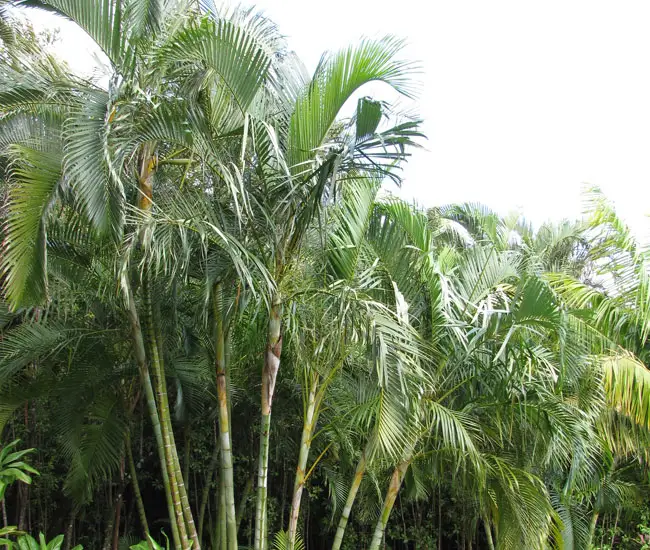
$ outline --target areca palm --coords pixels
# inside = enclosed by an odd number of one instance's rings
[[[265,197],[257,200],[271,200],[273,242],[268,250],[268,263],[277,289],[271,299],[267,343],[262,379],[262,404],[255,548],[261,550],[265,547],[266,493],[271,410],[282,347],[283,291],[307,232],[321,207],[327,203],[336,187],[337,178],[353,170],[385,173],[387,164],[404,156],[404,147],[410,144],[415,134],[414,124],[401,125],[387,131],[386,145],[377,139],[376,131],[381,119],[381,110],[378,105],[365,100],[359,102],[356,118],[359,123],[352,126],[351,138],[344,140],[350,132],[332,136],[332,127],[341,109],[354,92],[368,82],[377,80],[385,82],[403,94],[410,95],[409,80],[410,66],[397,58],[401,44],[390,37],[380,41],[366,41],[323,59],[311,81],[305,84],[292,105],[286,120],[278,124],[281,149],[279,158],[271,158],[272,148],[261,161]]]
[[[4,257],[9,293],[13,304],[43,299],[47,291],[45,271],[47,225],[44,220],[63,184],[72,188],[77,206],[81,207],[92,230],[117,238],[122,234],[127,180],[137,175],[136,204],[143,213],[152,210],[153,182],[160,152],[175,146],[193,152],[184,164],[191,164],[194,157],[221,171],[222,177],[230,173],[220,155],[219,132],[231,133],[241,127],[269,72],[270,56],[259,43],[257,30],[245,21],[217,17],[216,13],[197,23],[182,1],[162,4],[136,1],[109,1],[93,3],[55,0],[51,2],[21,2],[25,5],[50,9],[76,22],[86,30],[110,61],[112,73],[108,91],[91,82],[76,79],[54,64],[40,64],[29,79],[27,62],[18,70],[7,69],[4,73],[3,126],[10,156],[14,158],[12,201],[8,237],[11,244]],[[143,318],[150,339],[156,339],[149,296],[150,282],[145,274],[143,289],[144,314],[138,312],[128,276],[122,278],[133,330],[134,346],[154,426],[160,426],[161,461],[169,478],[169,498],[176,518],[175,541],[187,548],[187,532],[196,549],[200,546],[176,456],[162,369],[155,345],[145,351],[139,321]],[[150,357],[157,382],[157,400],[149,381],[146,358]],[[16,143],[16,125],[23,131],[17,138],[38,139],[35,149]],[[192,80],[190,102],[178,98],[179,85],[187,87]],[[189,108],[190,116],[180,113]]]

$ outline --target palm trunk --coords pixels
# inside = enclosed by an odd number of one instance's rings
[[[113,546],[115,526],[119,521],[119,514],[121,510],[121,506],[120,501],[122,500],[124,488],[124,483],[122,480],[112,501],[111,499],[112,508],[116,512],[111,513],[105,529],[104,538],[104,542],[102,548],[104,550],[110,550]]]
[[[153,339],[152,343],[156,348],[159,365],[159,369],[162,374],[161,382],[165,399],[167,414],[161,415],[165,420],[171,444],[170,448],[173,468],[179,494],[184,521],[188,536],[192,542],[192,550],[200,550],[200,543],[193,517],[181,467],[170,414],[163,353],[162,338],[159,328],[159,322],[160,314],[158,308],[150,310],[151,315],[150,319],[152,323]],[[149,292],[147,285],[149,281],[145,279],[145,287]]]
[[[245,511],[247,502],[254,485],[254,477],[249,477],[242,493],[240,502],[238,507],[236,511],[236,528],[238,533]]]
[[[621,506],[617,507],[617,511],[613,529],[612,532],[612,536],[610,546],[610,548],[614,548],[614,544],[616,539],[616,533],[620,516],[621,508],[619,507]]]
[[[177,480],[181,504],[188,535],[192,542],[192,550],[199,550],[201,548],[197,530],[195,524],[191,510],[189,499],[182,475],[180,463],[178,456],[171,423],[171,418],[169,415],[168,420],[168,427],[172,444],[171,448],[175,474]]]
[[[183,479],[186,486],[189,486],[190,472],[191,450],[191,446],[190,425],[189,420],[183,429],[184,437],[184,451],[183,474]]]
[[[113,534],[112,550],[118,550],[119,540],[119,535],[124,497],[124,490],[126,485],[125,474],[125,469],[124,454],[122,454],[120,468],[120,494],[117,503],[115,514],[115,518]]]
[[[486,535],[487,542],[488,544],[489,550],[495,550],[495,546],[494,544],[491,526],[487,516],[483,515],[483,522]]]
[[[201,502],[199,512],[199,538],[202,540],[203,531],[205,516],[210,490],[210,485],[219,460],[219,445],[215,444],[215,446],[202,493]]]
[[[200,542],[191,509],[186,487],[184,480],[188,477],[183,475],[180,462],[171,419],[169,412],[168,396],[165,373],[163,347],[162,344],[163,340],[159,328],[160,313],[157,306],[151,311],[155,341],[160,366],[160,370],[163,374],[162,383],[165,397],[167,401],[167,409],[168,413],[165,417],[170,438],[173,464],[184,518],[188,535],[192,542],[192,550],[200,550]]]
[[[593,540],[599,516],[599,512],[594,512],[590,523],[590,529],[589,534],[588,545],[586,546],[590,547],[593,543]]]
[[[213,303],[215,330],[215,341],[216,380],[219,409],[219,422],[221,453],[221,476],[225,498],[228,550],[237,550],[237,528],[234,493],[234,479],[227,389],[226,376],[225,341],[225,336],[223,318],[223,292],[221,283],[217,283],[214,288]]]
[[[130,437],[128,435],[126,444],[127,450],[127,459],[133,492],[144,537],[144,538],[151,547],[148,536],[150,533],[144,505],[139,485],[135,464],[132,453]]]
[[[182,550],[188,550],[190,546],[181,501],[177,476],[177,470],[174,458],[174,444],[172,440],[173,435],[171,431],[171,419],[166,389],[165,374],[162,369],[156,337],[153,325],[153,319],[150,290],[146,275],[145,273],[143,290],[147,320],[146,326],[151,350],[151,362],[156,384],[156,389],[161,428],[164,445],[165,461],[169,477],[176,524],[177,524]]]
[[[144,389],[146,403],[156,442],[161,470],[163,484],[165,491],[174,547],[179,549],[181,542],[179,531],[175,516],[174,506],[169,473],[165,456],[165,448],[160,421],[146,358],[146,354],[141,326],[131,286],[127,280],[127,295],[129,319],[131,323],[135,357],[138,365],[142,385]]]
[[[115,512],[115,518],[114,522],[113,533],[112,550],[118,550],[119,540],[119,535],[122,511],[123,501],[123,495],[120,495]]]
[[[6,528],[7,526],[8,528],[8,520],[7,516],[5,499],[3,498],[4,499],[0,500],[0,505],[2,509],[3,526]]]
[[[74,510],[71,512],[69,521],[65,531],[64,544],[64,550],[69,550],[72,546],[74,530],[74,526],[76,515],[76,509],[72,509]]]
[[[269,447],[272,403],[277,375],[279,369],[282,345],[281,325],[282,313],[282,303],[280,295],[276,293],[273,300],[269,318],[268,335],[262,378],[261,404],[262,412],[260,430],[258,478],[256,512],[256,522],[254,550],[266,550],[267,544],[267,496]]]
[[[391,512],[410,462],[410,459],[401,461],[393,472],[380,517],[375,528],[372,541],[369,550],[379,550]]]
[[[288,533],[289,550],[294,550],[297,536],[297,528],[299,516],[301,498],[305,483],[306,469],[317,414],[316,409],[316,392],[318,384],[318,377],[317,375],[312,378],[310,385],[301,439],[301,443],[293,491]]]
[[[351,486],[340,518],[332,548],[332,550],[340,550],[350,514],[363,478],[366,470],[368,457],[371,452],[374,439],[370,438],[363,452],[357,465],[353,481]]]
[[[219,542],[220,550],[227,550],[228,539],[227,526],[227,518],[226,501],[225,484],[223,478],[220,479],[220,495],[219,518]]]

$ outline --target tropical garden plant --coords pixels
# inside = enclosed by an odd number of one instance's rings
[[[2,302],[0,312],[0,440],[19,437],[40,451],[31,455],[41,475],[28,494],[7,484],[36,472],[17,453],[2,451],[14,466],[0,467],[0,498],[21,531],[44,532],[39,541],[22,534],[17,543],[29,548],[154,548],[199,549],[401,548],[412,542],[423,548],[592,548],[607,529],[635,538],[647,492],[645,476],[650,423],[650,376],[646,368],[650,304],[647,253],[599,192],[589,190],[587,218],[534,228],[519,216],[501,216],[476,203],[423,209],[390,196],[413,149],[424,143],[418,120],[388,103],[389,90],[410,100],[416,93],[417,66],[402,58],[402,42],[392,37],[367,40],[324,57],[311,77],[271,21],[251,10],[188,0],[0,0],[0,169],[2,188]],[[21,33],[11,14],[43,9],[75,22],[95,43],[103,68],[91,76],[77,75],[31,33]],[[365,97],[366,83],[383,82],[386,98]],[[46,534],[65,532],[46,544]]]

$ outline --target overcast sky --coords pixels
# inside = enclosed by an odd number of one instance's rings
[[[417,109],[425,120],[426,150],[417,153],[405,171],[405,185],[399,194],[427,206],[459,201],[480,201],[503,213],[518,209],[537,225],[547,219],[576,218],[582,213],[580,193],[583,184],[600,186],[639,234],[648,234],[650,205],[650,2],[642,0],[537,0],[402,0],[398,2],[383,0],[259,0],[254,3],[277,23],[291,46],[312,70],[325,50],[343,47],[364,35],[374,37],[391,33],[409,41],[404,55],[421,63],[421,89]],[[83,66],[87,61],[73,29],[64,24],[62,54]]]

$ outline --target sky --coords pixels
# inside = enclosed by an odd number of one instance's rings
[[[404,185],[396,194],[427,207],[452,202],[481,202],[502,213],[521,212],[537,226],[545,221],[582,216],[581,190],[586,186],[598,186],[613,201],[620,214],[644,241],[650,232],[650,130],[650,34],[646,28],[650,17],[650,2],[643,0],[536,0],[403,0],[399,2],[383,0],[257,0],[254,4],[278,24],[289,45],[312,71],[324,51],[342,48],[363,36],[376,37],[392,34],[407,40],[403,56],[419,63],[419,96],[412,106],[424,120],[425,150],[417,151],[404,170]],[[81,34],[66,23],[56,23],[61,26],[60,53],[76,67],[85,67],[90,63]],[[37,25],[52,24],[47,18],[38,18]],[[384,94],[386,90],[373,87],[372,93]]]

